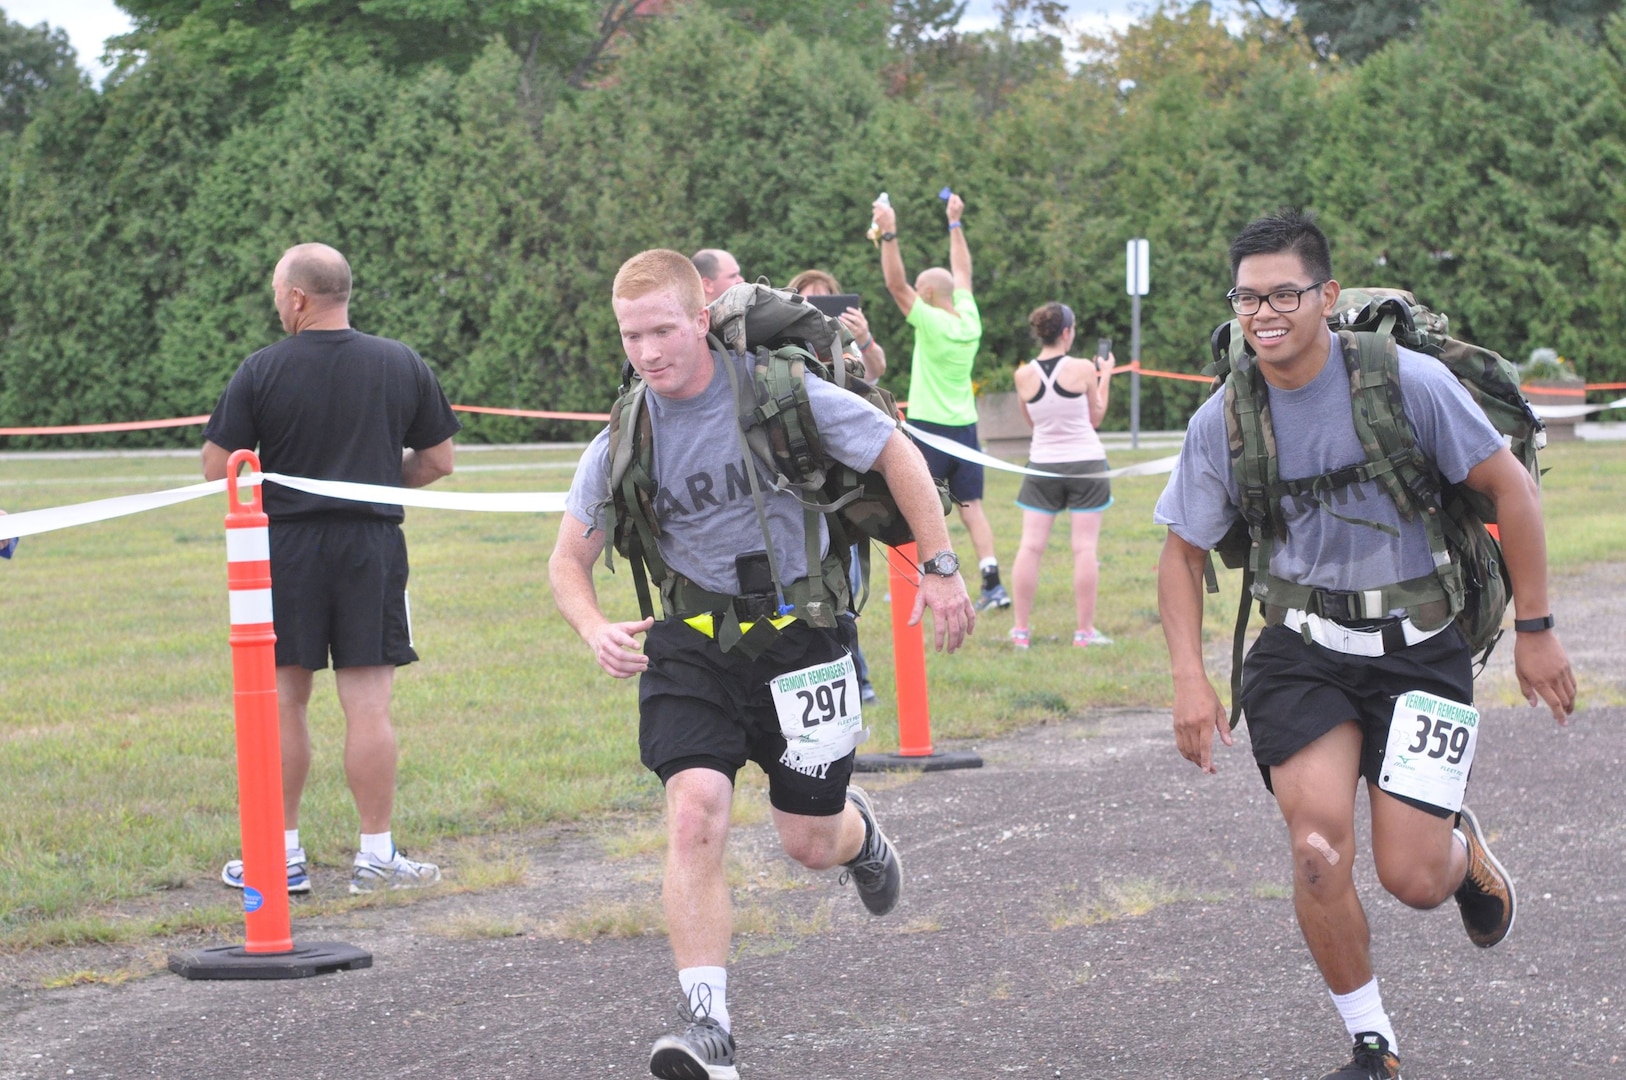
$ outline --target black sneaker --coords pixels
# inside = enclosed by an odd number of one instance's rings
[[[1454,895],[1468,936],[1477,947],[1490,948],[1504,939],[1514,924],[1516,899],[1512,879],[1488,848],[1476,817],[1466,806],[1459,813],[1459,834],[1465,839],[1468,855],[1468,868],[1464,879]]]
[[[1401,1067],[1398,1057],[1391,1051],[1385,1037],[1376,1033],[1367,1032],[1356,1035],[1352,1061],[1342,1068],[1324,1075],[1321,1080],[1402,1080]]]
[[[844,884],[850,879],[858,890],[863,904],[871,914],[879,916],[889,913],[897,903],[901,887],[901,862],[894,848],[877,823],[867,794],[857,785],[848,785],[847,798],[858,810],[867,825],[867,839],[858,856],[848,864],[839,881]]]
[[[734,1064],[735,1044],[732,1035],[723,1029],[720,1024],[702,1011],[697,1013],[686,1003],[679,1006],[679,1016],[687,1024],[683,1033],[664,1036],[654,1042],[649,1066],[651,1074],[664,1080],[738,1080],[738,1072]]]

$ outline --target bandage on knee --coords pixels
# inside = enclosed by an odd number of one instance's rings
[[[1324,857],[1330,866],[1336,866],[1340,860],[1340,855],[1325,838],[1316,832],[1311,832],[1306,838],[1306,843]]]

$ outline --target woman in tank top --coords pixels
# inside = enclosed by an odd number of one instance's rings
[[[1098,575],[1097,548],[1102,513],[1112,502],[1110,480],[1100,475],[1107,470],[1106,454],[1095,429],[1106,413],[1113,356],[1079,359],[1069,355],[1075,336],[1074,314],[1067,306],[1052,301],[1029,314],[1030,327],[1041,347],[1036,358],[1019,366],[1014,381],[1023,412],[1034,428],[1029,458],[1030,468],[1063,475],[1056,477],[1026,476],[1016,501],[1023,511],[1023,532],[1012,575],[1014,625],[1009,638],[1018,649],[1030,646],[1030,619],[1038,583],[1039,565],[1057,515],[1065,509],[1070,512],[1073,559],[1073,582],[1077,621],[1072,643],[1077,647],[1109,645],[1112,640],[1099,632],[1094,624]]]

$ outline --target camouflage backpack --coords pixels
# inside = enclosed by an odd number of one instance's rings
[[[774,579],[779,613],[795,613],[814,625],[829,625],[840,610],[861,608],[868,593],[869,540],[895,547],[913,540],[912,533],[879,471],[857,472],[830,456],[823,448],[804,382],[808,373],[859,396],[901,424],[892,394],[866,381],[849,332],[796,294],[750,283],[734,286],[710,305],[713,350],[751,358],[751,379],[741,380],[732,362],[724,365],[739,406],[738,440],[748,465],[754,458],[772,480],[769,490],[791,492],[803,506],[809,577],[792,589],[783,579],[773,555],[757,468],[746,468]],[[660,588],[667,615],[687,616],[697,603],[712,611],[725,598],[702,594],[670,572],[658,555],[659,523],[654,512],[653,437],[643,398],[646,388],[628,369],[610,417],[610,487],[615,516],[612,546],[630,562],[644,617],[654,614],[644,569]],[[848,584],[854,544],[858,549],[862,588],[855,603]],[[726,616],[717,639],[725,651],[737,641],[737,619]],[[821,560],[818,550],[820,515],[829,532],[829,555]],[[938,487],[945,515],[951,506],[945,486]]]
[[[1368,460],[1316,477],[1283,482],[1278,473],[1268,394],[1254,357],[1236,320],[1217,327],[1211,339],[1213,390],[1224,393],[1226,426],[1241,509],[1240,519],[1216,548],[1226,566],[1245,571],[1233,646],[1231,724],[1238,721],[1243,643],[1253,600],[1269,618],[1271,608],[1293,608],[1335,619],[1376,619],[1402,607],[1415,624],[1427,631],[1454,619],[1482,667],[1498,640],[1511,589],[1498,541],[1485,526],[1496,521],[1492,501],[1464,485],[1446,482],[1419,450],[1402,406],[1397,345],[1437,358],[1458,379],[1538,484],[1537,452],[1545,443],[1544,427],[1521,395],[1516,370],[1501,355],[1450,337],[1446,316],[1424,309],[1409,292],[1385,289],[1343,289],[1328,322],[1339,337],[1349,379],[1354,423]],[[1286,538],[1282,498],[1310,497],[1339,519],[1392,533],[1391,527],[1343,516],[1331,507],[1335,490],[1365,480],[1379,483],[1406,521],[1422,516],[1436,569],[1430,575],[1355,594],[1316,589],[1274,577],[1268,568],[1275,545]],[[1207,589],[1219,591],[1210,563]]]

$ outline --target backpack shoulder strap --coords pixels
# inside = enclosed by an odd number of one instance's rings
[[[1399,371],[1398,346],[1393,336],[1381,329],[1369,332],[1339,331],[1338,336],[1349,378],[1355,431],[1370,464],[1388,463],[1387,468],[1377,469],[1371,478],[1379,482],[1404,518],[1411,519],[1431,505],[1434,484],[1416,442],[1412,426],[1404,413]]]
[[[643,618],[654,616],[649,577],[658,585],[668,578],[668,570],[658,550],[659,525],[653,510],[656,487],[653,477],[653,433],[646,400],[647,386],[640,380],[632,380],[612,404],[609,441],[609,495],[615,516],[610,542],[605,547],[605,565],[613,570],[612,550],[619,549],[629,562]]]

